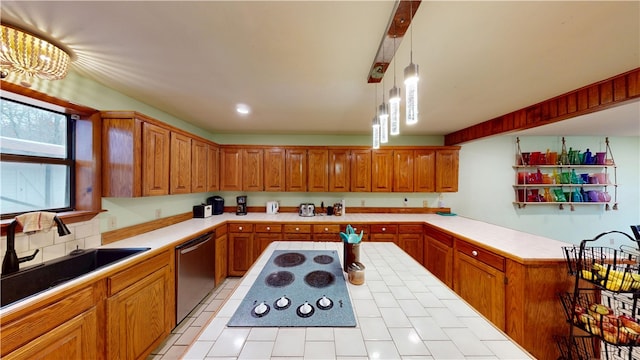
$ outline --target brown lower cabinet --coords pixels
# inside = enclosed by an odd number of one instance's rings
[[[254,248],[253,241],[254,237],[253,230],[253,224],[249,223],[234,223],[228,225],[228,276],[242,276],[250,268],[254,261]]]
[[[566,276],[566,264],[564,260],[516,261],[486,248],[470,239],[464,239],[425,224],[425,267],[483,315],[535,357],[541,359],[558,359],[560,354],[552,336],[566,333],[566,322],[563,316],[564,312],[557,294],[569,291],[573,285],[570,278]]]
[[[290,241],[311,241],[311,225],[305,224],[283,224],[283,239]]]
[[[107,278],[107,291],[106,310],[107,314],[106,353],[107,359],[143,359],[169,335],[175,323],[175,280],[171,265],[174,258],[168,250],[161,254]]]
[[[422,264],[424,264],[424,251],[423,228],[423,224],[398,224],[398,246],[404,250],[408,254],[417,261]]]
[[[255,224],[255,232],[253,242],[254,242],[253,249],[253,258],[252,263],[257,259],[268,246],[271,242],[276,241],[282,240],[282,225],[278,224]]]
[[[0,321],[2,340],[0,355],[3,359],[143,359],[167,337],[175,324],[175,294],[173,265],[174,259],[172,248],[122,270],[58,293],[17,311],[3,315]]]
[[[215,284],[217,286],[223,282],[228,276],[228,245],[227,224],[219,226],[215,229],[215,268],[214,272]]]

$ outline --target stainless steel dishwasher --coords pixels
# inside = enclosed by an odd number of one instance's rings
[[[176,248],[176,324],[180,323],[199,303],[215,286],[215,244],[213,232],[209,232],[179,245]]]

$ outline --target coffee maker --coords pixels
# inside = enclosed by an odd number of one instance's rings
[[[237,196],[236,198],[237,202],[237,206],[236,215],[246,215],[247,213],[247,197],[248,196],[245,195],[241,196]]]

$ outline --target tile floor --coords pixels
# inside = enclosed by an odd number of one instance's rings
[[[147,357],[147,360],[173,360],[180,359],[186,351],[190,344],[194,342],[200,332],[207,324],[214,314],[231,294],[237,285],[241,278],[229,277],[222,284],[215,289],[206,297],[201,302],[172,332],[166,340]]]

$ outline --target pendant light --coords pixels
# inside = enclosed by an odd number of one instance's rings
[[[384,87],[384,77],[382,83],[382,102],[378,108],[378,115],[380,126],[380,143],[388,143],[388,131],[389,115],[386,102],[385,104]]]
[[[413,15],[412,6],[410,12],[411,19],[410,32],[411,30],[410,38],[411,36],[410,51],[410,63],[404,70],[404,77],[406,100],[406,125],[412,125],[418,123],[418,82],[419,78],[418,73],[418,66],[412,62],[413,19],[412,18]]]
[[[379,149],[380,147],[380,122],[378,116],[374,116],[372,122],[373,145],[373,149]]]
[[[394,64],[394,83],[393,87],[389,90],[389,113],[390,131],[390,135],[399,135],[400,131],[400,103],[401,99],[400,94],[400,89],[396,87],[396,62],[397,61],[393,60]],[[394,22],[394,37],[393,39],[394,53],[396,49],[396,39],[395,20]]]

